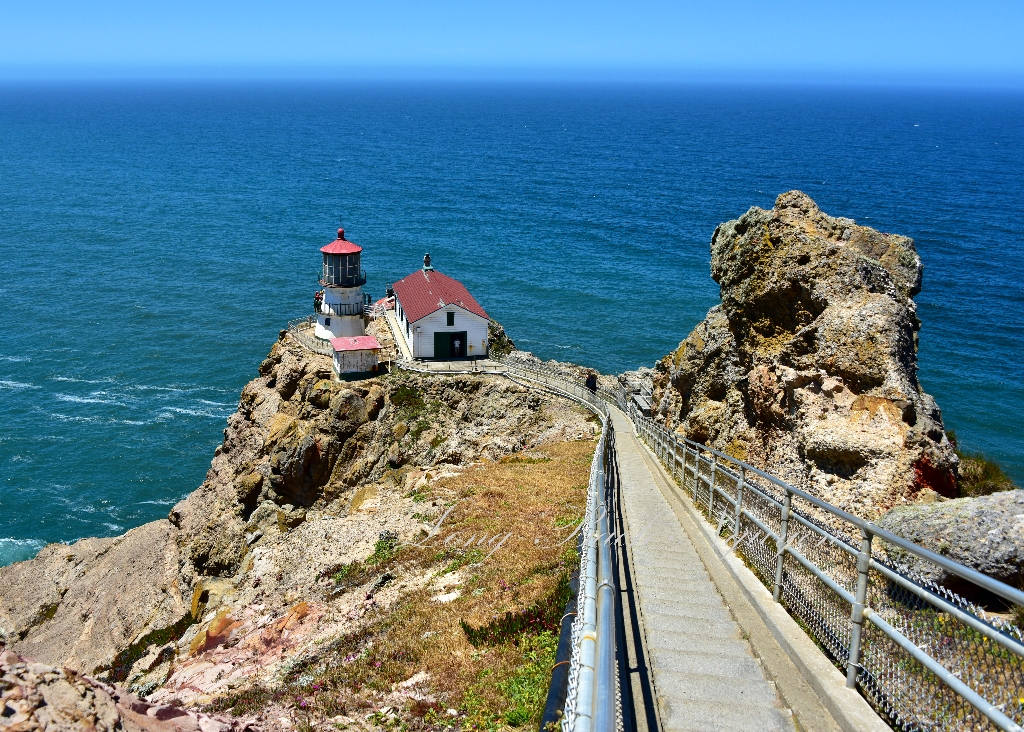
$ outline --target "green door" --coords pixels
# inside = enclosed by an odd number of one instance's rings
[[[444,332],[435,332],[434,337],[434,359],[448,359],[450,355],[451,334]]]

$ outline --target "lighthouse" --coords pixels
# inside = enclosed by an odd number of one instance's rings
[[[363,313],[366,300],[361,289],[367,279],[360,266],[361,247],[345,239],[344,229],[339,227],[336,239],[320,249],[323,255],[323,270],[319,282],[323,289],[316,293],[314,304],[316,318],[315,337],[328,340],[343,337],[358,337],[364,335]]]

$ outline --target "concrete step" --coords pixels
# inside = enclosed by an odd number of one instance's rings
[[[719,612],[702,612],[695,610],[690,616],[680,616],[657,613],[648,613],[641,607],[644,623],[647,629],[656,633],[669,632],[676,632],[696,634],[703,634],[709,637],[739,637],[740,633],[738,627],[731,619],[723,618]],[[650,643],[657,642],[651,638]]]
[[[710,706],[703,703],[672,700],[665,700],[661,706],[665,732],[791,732],[795,729],[792,717],[786,710],[779,708],[766,708],[760,705],[753,706],[747,705]]]
[[[673,632],[659,634],[656,645],[649,645],[651,655],[662,654],[674,654],[678,655],[695,654],[701,655],[711,653],[720,654],[724,656],[732,656],[737,655],[750,658],[751,652],[749,645],[740,634],[711,637],[704,633]]]
[[[674,601],[650,599],[646,597],[642,598],[644,614],[652,614],[667,615],[677,617],[687,617],[706,616],[714,611],[725,609],[725,605],[721,598],[716,596],[706,596],[684,595]]]
[[[764,674],[760,663],[750,655],[749,647],[744,648],[742,644],[730,647],[731,653],[723,653],[721,646],[721,639],[712,639],[705,643],[702,651],[692,650],[682,653],[678,647],[670,649],[662,647],[651,650],[651,657],[656,668],[664,671],[724,677],[759,682],[764,682]]]
[[[658,695],[686,702],[698,702],[710,705],[759,705],[769,709],[775,708],[777,704],[777,695],[773,684],[766,683],[762,673],[761,678],[754,680],[706,674],[672,671],[655,667],[654,674]]]

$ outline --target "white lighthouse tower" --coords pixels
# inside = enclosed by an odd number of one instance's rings
[[[323,339],[364,336],[363,312],[366,302],[360,287],[366,283],[366,277],[360,266],[361,247],[345,239],[343,228],[339,228],[337,239],[321,248],[323,255],[323,271],[319,282],[324,289],[317,293],[315,300],[316,323],[314,336]]]

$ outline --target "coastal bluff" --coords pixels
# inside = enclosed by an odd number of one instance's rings
[[[401,371],[350,383],[330,379],[330,359],[307,351],[283,331],[253,381],[246,384],[202,485],[172,508],[167,519],[151,522],[117,537],[48,545],[33,559],[0,568],[0,637],[11,651],[35,661],[128,684],[135,691],[149,693],[167,680],[168,673],[227,640],[215,641],[217,618],[231,614],[239,628],[247,611],[257,636],[265,619],[292,619],[282,642],[280,633],[252,674],[282,662],[317,633],[298,621],[319,623],[325,614],[343,615],[366,594],[340,593],[324,578],[373,554],[378,542],[408,542],[426,532],[443,511],[444,501],[421,503],[424,491],[480,466],[499,465],[511,455],[524,453],[541,465],[553,459],[536,452],[553,445],[581,443],[587,456],[578,483],[583,486],[598,426],[590,413],[564,399],[538,393],[497,375],[428,375]],[[392,569],[378,600],[402,584],[403,574]],[[192,681],[192,687],[211,689],[218,684]]]

